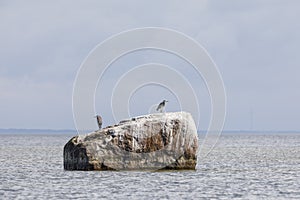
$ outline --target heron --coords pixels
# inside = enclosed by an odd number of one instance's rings
[[[167,100],[163,100],[158,106],[156,109],[156,111],[162,112],[164,110],[166,103],[167,102],[169,102]]]
[[[100,115],[96,115],[95,117],[97,120],[97,125],[98,123],[99,131],[102,127],[102,117]]]

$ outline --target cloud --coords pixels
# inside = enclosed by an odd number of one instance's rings
[[[138,27],[153,26],[166,27],[180,31],[194,38],[206,48],[218,66],[222,74],[228,94],[228,116],[226,124],[226,129],[248,129],[248,111],[252,106],[256,119],[260,122],[253,128],[260,129],[300,129],[298,122],[300,110],[299,102],[300,96],[300,80],[297,75],[300,74],[298,50],[300,43],[300,26],[298,22],[300,15],[298,11],[300,2],[295,0],[285,1],[229,1],[223,2],[212,0],[183,2],[177,1],[76,1],[48,1],[44,2],[34,1],[0,1],[0,22],[1,26],[0,41],[0,66],[1,110],[2,116],[0,127],[7,128],[11,127],[36,128],[73,128],[72,120],[71,103],[72,84],[79,66],[90,51],[100,42],[112,35],[125,30]],[[193,85],[200,80],[191,73],[184,73]],[[23,123],[16,123],[14,116],[21,115],[25,119]],[[117,72],[113,72],[107,75],[107,79],[115,78]],[[162,61],[167,61],[153,54],[150,58]],[[205,100],[204,108],[209,104],[209,100]],[[41,116],[49,116],[50,120]],[[129,65],[132,61],[125,60]],[[202,97],[207,98],[207,94]]]
[[[71,90],[69,90],[70,86],[64,87],[59,83],[43,83],[37,84],[29,78],[25,77],[24,78],[16,80],[0,78],[0,88],[1,94],[0,99],[1,105],[0,112],[2,113],[0,117],[1,127],[7,128],[11,127],[16,128],[32,128],[30,127],[39,128],[64,128],[73,126],[71,101]]]

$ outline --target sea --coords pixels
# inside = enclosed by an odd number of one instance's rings
[[[64,171],[63,166],[63,147],[73,135],[63,133],[47,134],[0,134],[0,199],[300,199],[300,133],[250,133],[237,132],[222,134],[213,150],[204,158],[198,161],[197,170],[167,171]],[[203,135],[199,135],[200,141]]]

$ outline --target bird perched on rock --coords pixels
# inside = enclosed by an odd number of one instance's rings
[[[102,117],[100,115],[96,115],[95,117],[97,120],[97,125],[98,123],[99,131],[102,127]]]
[[[156,110],[157,111],[162,112],[164,110],[166,103],[167,102],[169,102],[167,100],[163,100],[158,106]]]

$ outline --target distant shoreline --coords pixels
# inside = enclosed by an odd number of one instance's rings
[[[0,133],[1,135],[8,134],[68,134],[72,135],[77,134],[77,130],[71,129],[20,129],[10,128],[8,129],[0,129]],[[273,130],[223,130],[221,134],[300,134],[300,131],[296,130],[277,130],[279,131]],[[199,130],[201,131],[197,131],[199,135],[205,134],[208,132],[205,130]],[[93,132],[93,130],[90,130],[86,132]]]
[[[17,129],[11,128],[9,129],[0,129],[0,133],[1,135],[10,134],[77,134],[77,132],[76,130],[68,129],[60,129],[62,130],[56,129]]]

